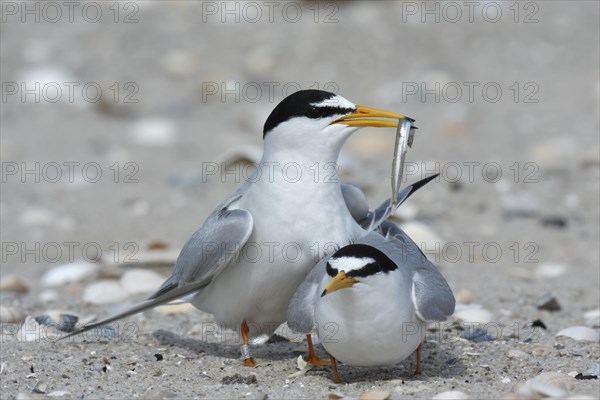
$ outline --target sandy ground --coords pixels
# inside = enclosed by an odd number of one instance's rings
[[[324,398],[332,393],[354,398],[375,390],[395,398],[426,398],[455,389],[473,398],[502,398],[518,391],[525,382],[544,372],[560,373],[571,394],[598,396],[599,379],[582,380],[571,377],[590,370],[600,357],[599,343],[554,337],[563,328],[586,325],[585,313],[600,308],[599,243],[599,4],[595,2],[477,2],[472,12],[460,2],[429,3],[440,15],[427,14],[421,2],[379,2],[303,3],[300,16],[281,2],[270,15],[268,5],[256,2],[261,18],[244,3],[231,3],[232,14],[225,13],[220,2],[167,2],[102,4],[100,17],[93,2],[80,4],[69,17],[69,6],[57,1],[61,15],[37,2],[28,3],[39,16],[27,14],[20,2],[2,2],[1,36],[2,100],[1,106],[2,216],[2,280],[16,275],[29,287],[26,293],[0,292],[1,306],[35,317],[58,309],[83,317],[102,317],[144,298],[144,294],[129,295],[112,303],[92,304],[83,300],[87,288],[99,279],[116,278],[131,267],[108,267],[99,262],[101,275],[53,288],[43,288],[40,277],[49,270],[81,260],[100,248],[104,257],[146,254],[149,243],[160,241],[175,253],[215,205],[236,187],[243,176],[207,175],[207,169],[237,145],[260,146],[263,120],[288,90],[310,87],[333,90],[357,103],[404,113],[416,119],[420,130],[408,157],[407,180],[412,182],[436,170],[443,176],[415,195],[400,214],[403,220],[429,230],[422,236],[427,251],[462,301],[477,304],[490,313],[493,341],[473,342],[460,338],[461,321],[432,333],[424,348],[424,374],[413,377],[414,357],[394,367],[366,369],[341,366],[342,385],[333,384],[328,369],[313,370],[295,379],[296,359],[306,344],[279,340],[253,349],[260,367],[252,370],[241,367],[238,348],[203,339],[200,323],[211,318],[197,311],[168,314],[150,311],[130,319],[119,339],[18,341],[19,320],[2,324],[0,389],[2,399],[55,396],[78,398]],[[340,161],[343,177],[364,189],[373,207],[388,196],[393,138],[389,131],[364,130],[349,140]],[[537,303],[548,291],[559,301],[560,311],[538,310]],[[540,319],[547,329],[529,325]],[[151,268],[166,276],[169,269]]]

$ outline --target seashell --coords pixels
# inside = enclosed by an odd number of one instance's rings
[[[456,303],[461,304],[470,304],[472,301],[472,294],[469,290],[463,289],[462,289],[455,294]]]
[[[545,372],[526,382],[525,386],[535,393],[538,393],[548,397],[555,397],[562,398],[566,396],[570,390],[572,390],[575,386],[575,380],[569,376],[565,374],[553,372]]]
[[[562,337],[560,336],[568,337],[577,341],[585,341],[600,342],[600,335],[597,330],[595,330],[586,326],[575,326],[563,329],[556,334],[556,337]]]
[[[47,396],[52,398],[57,397],[71,396],[71,393],[67,391],[64,391],[60,390],[58,391],[54,391],[47,394]]]
[[[119,281],[121,286],[128,294],[151,293],[158,289],[167,278],[153,271],[145,269],[133,269],[125,272]]]
[[[53,268],[42,276],[41,281],[43,286],[60,286],[75,282],[79,282],[96,276],[100,269],[98,264],[83,262],[76,262],[61,265],[57,267]]]
[[[11,307],[0,305],[0,322],[5,323],[18,323],[22,321],[25,317],[25,315],[23,311],[14,307]]]
[[[300,355],[297,360],[297,369],[302,370],[306,368],[308,364],[304,359],[305,358],[301,355]]]
[[[123,289],[119,283],[115,281],[105,280],[92,284],[85,289],[83,296],[83,301],[93,304],[103,304],[120,302],[126,299],[128,296],[127,292]]]
[[[29,289],[28,285],[20,278],[15,275],[8,275],[10,276],[3,277],[0,281],[0,292],[27,293]]]
[[[454,313],[454,317],[464,322],[469,323],[476,323],[485,324],[490,322],[493,320],[493,316],[491,312],[487,310],[483,309],[473,308],[468,308]]]
[[[535,269],[535,273],[538,277],[547,278],[556,278],[562,276],[566,272],[566,268],[564,265],[556,263],[542,263]]]
[[[312,369],[312,366],[307,363],[304,359],[302,355],[300,355],[297,360],[297,367],[298,371],[289,375],[288,378],[295,378],[303,376],[307,373],[306,372]]]
[[[432,398],[434,400],[465,400],[469,398],[467,394],[463,392],[459,391],[447,391],[439,393]]]
[[[385,391],[370,391],[362,394],[359,398],[359,400],[386,400],[390,399],[391,395],[389,392]]]

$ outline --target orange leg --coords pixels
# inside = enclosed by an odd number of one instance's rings
[[[248,367],[255,367],[257,366],[250,354],[248,346],[249,342],[249,328],[244,320],[241,325],[241,331],[243,340],[242,353],[244,360],[244,365]]]
[[[307,335],[308,351],[308,355],[305,360],[311,365],[318,367],[321,367],[330,363],[328,360],[323,360],[318,358],[315,353],[312,341],[311,335],[309,334]]]
[[[421,348],[422,344],[419,344],[419,345],[416,350],[416,366],[415,370],[414,375],[418,375],[422,373],[422,370],[420,365],[421,359]]]
[[[337,361],[334,357],[330,355],[331,364],[332,368],[333,376],[334,383],[339,384],[341,383],[341,381],[337,368]]]

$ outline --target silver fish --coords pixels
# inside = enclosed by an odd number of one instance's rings
[[[412,121],[408,119],[404,119],[398,124],[392,167],[391,183],[392,189],[391,204],[394,211],[397,207],[397,195],[403,174],[403,172],[405,161],[405,157],[408,147],[412,147],[414,136],[414,132],[417,128],[412,126]]]

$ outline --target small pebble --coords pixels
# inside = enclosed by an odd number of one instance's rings
[[[128,296],[127,292],[123,289],[119,283],[111,280],[106,280],[91,284],[85,290],[83,296],[83,301],[93,304],[101,304],[116,303],[125,300]]]
[[[17,335],[17,340],[24,342],[29,342],[38,341],[45,338],[41,338],[41,328],[39,323],[31,316],[26,316],[25,320],[21,326],[19,331]]]
[[[175,142],[177,135],[177,128],[175,122],[170,119],[161,117],[145,117],[135,122],[130,128],[130,136],[133,143],[146,146],[159,147],[170,145]]]
[[[547,327],[541,319],[536,319],[531,323],[531,327],[537,327],[541,328],[545,330],[547,329]]]
[[[8,275],[10,276],[3,277],[0,281],[0,292],[10,292],[23,294],[28,292],[29,288],[27,284],[19,277],[15,275]]]
[[[384,391],[370,391],[364,393],[360,395],[359,400],[389,400],[391,395],[390,392]]]
[[[592,364],[591,365],[586,371],[585,374],[588,375],[593,375],[600,376],[600,362],[596,362]]]
[[[224,384],[257,384],[257,379],[255,375],[243,376],[237,373],[231,376],[226,376],[222,378],[221,383]]]
[[[461,338],[474,342],[478,342],[493,341],[494,339],[485,329],[468,327],[460,334]]]
[[[549,217],[544,217],[540,219],[540,222],[544,227],[560,229],[564,229],[568,226],[567,220],[566,218],[558,216],[547,216]]]
[[[197,66],[197,57],[193,54],[187,51],[179,50],[171,50],[163,56],[163,57],[159,62],[166,72],[175,77],[180,78],[188,77],[192,75]]]
[[[484,309],[478,308],[467,308],[454,313],[454,317],[462,321],[469,323],[476,323],[485,324],[491,322],[493,318],[493,314],[489,311]]]
[[[461,304],[470,304],[472,301],[472,294],[469,290],[463,289],[455,293],[455,297],[456,303]]]
[[[47,287],[50,286],[62,286],[71,283],[80,282],[84,280],[89,279],[97,275],[100,269],[99,265],[94,263],[80,262],[75,262],[61,265],[54,268],[44,274],[41,279],[42,285]]]
[[[597,310],[592,310],[587,312],[583,315],[585,319],[585,325],[592,328],[600,328],[600,309],[595,309]]]
[[[41,292],[40,292],[38,296],[39,301],[43,303],[48,303],[56,301],[59,297],[59,295],[57,291],[53,290],[45,290]]]
[[[435,400],[466,400],[469,398],[467,394],[463,392],[459,391],[445,391],[447,392],[442,392],[435,395],[432,399]]]
[[[562,276],[566,272],[566,268],[563,264],[553,263],[542,263],[535,269],[535,273],[538,277],[547,278],[556,278]]]
[[[551,293],[547,293],[541,298],[537,301],[536,305],[539,310],[545,310],[554,312],[555,311],[560,311],[561,307],[557,300]]]
[[[597,330],[584,326],[575,326],[563,329],[556,334],[556,337],[568,337],[577,341],[583,341],[600,342],[600,335]]]
[[[33,390],[34,393],[38,393],[45,394],[47,389],[47,385],[45,382],[41,381],[37,383]]]
[[[22,226],[26,227],[49,226],[54,224],[57,218],[49,210],[37,207],[31,207],[22,211],[19,217],[19,221]]]
[[[57,391],[54,391],[47,394],[48,397],[53,397],[51,398],[58,397],[71,396],[71,393],[67,391],[61,390]]]
[[[22,321],[25,317],[25,313],[21,310],[15,307],[11,307],[2,305],[0,305],[0,322],[5,323],[18,323]]]
[[[573,377],[577,380],[593,380],[598,379],[598,376],[596,375],[585,375],[580,373],[576,375]]]
[[[515,190],[511,190],[501,194],[501,202],[505,215],[509,217],[535,217],[539,215],[542,205],[538,197],[529,192]]]
[[[120,285],[127,293],[131,294],[152,293],[158,289],[167,278],[151,270],[145,269],[133,269],[125,272],[120,280]]]
[[[528,355],[523,351],[516,349],[510,349],[508,352],[508,357],[511,358],[521,358]]]

